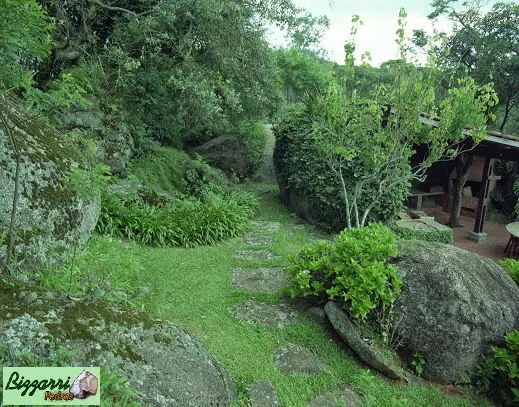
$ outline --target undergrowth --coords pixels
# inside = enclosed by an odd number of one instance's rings
[[[195,160],[187,161],[180,155],[181,163],[173,164],[160,161],[156,164],[149,164],[144,161],[140,162],[139,170],[134,175],[138,181],[147,181],[146,187],[129,190],[102,194],[102,210],[96,227],[99,233],[117,238],[125,238],[146,245],[160,247],[171,246],[194,247],[202,245],[213,245],[220,241],[240,235],[247,229],[249,220],[258,208],[258,202],[252,194],[239,190],[220,172],[212,168],[199,157]],[[178,176],[175,183],[168,186],[164,184],[168,179],[162,179],[163,174],[156,175],[150,172],[159,170],[162,165],[167,166],[170,175]]]

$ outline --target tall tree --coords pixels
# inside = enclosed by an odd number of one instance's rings
[[[446,16],[454,22],[454,31],[447,39],[443,51],[438,55],[444,55],[447,64],[453,67],[458,67],[460,62],[464,70],[481,84],[493,82],[500,101],[495,110],[498,115],[497,125],[500,132],[504,132],[514,111],[519,108],[519,5],[515,2],[501,2],[494,4],[490,11],[485,14],[481,9],[482,1],[465,2],[461,4],[456,0],[435,0],[432,4],[434,11],[428,16],[433,19],[442,16]]]

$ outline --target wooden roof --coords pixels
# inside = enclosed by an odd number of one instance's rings
[[[475,146],[470,136],[472,128],[468,127],[464,130],[464,135],[468,136],[464,141],[460,143],[463,147],[463,149],[472,149],[467,153],[481,156],[519,162],[519,137],[514,136],[492,131],[488,131],[485,139]],[[421,121],[436,128],[441,118],[422,112],[420,116]]]

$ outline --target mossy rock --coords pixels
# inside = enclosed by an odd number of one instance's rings
[[[130,386],[144,403],[151,403],[157,406],[229,406],[235,398],[235,391],[229,375],[222,365],[213,357],[205,347],[181,329],[168,322],[153,319],[146,313],[119,307],[105,301],[74,300],[7,277],[0,277],[0,340],[15,360],[25,348],[34,355],[40,366],[52,364],[51,356],[59,347],[74,351],[73,362],[79,366],[101,366],[111,373],[128,380]]]
[[[75,246],[82,247],[87,243],[95,227],[100,210],[100,199],[88,200],[78,196],[74,190],[66,184],[65,174],[74,164],[85,170],[89,165],[71,140],[40,121],[26,119],[12,107],[0,106],[7,113],[12,134],[20,154],[19,198],[15,225],[17,232],[16,253],[32,263],[41,263],[60,259]],[[11,215],[15,185],[16,155],[5,128],[0,125],[0,232],[8,230]],[[5,245],[0,251],[0,264],[6,252]]]

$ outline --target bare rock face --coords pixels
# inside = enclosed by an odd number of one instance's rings
[[[211,406],[229,406],[235,398],[235,391],[229,374],[204,346],[181,329],[170,323],[150,318],[146,313],[118,307],[105,301],[72,301],[65,297],[49,296],[40,289],[6,277],[0,280],[0,343],[6,345],[13,357],[17,357],[27,348],[43,366],[52,364],[51,354],[61,347],[74,351],[72,366],[102,366],[110,372],[128,380],[129,386],[141,397],[142,405],[151,403],[155,406],[168,407]],[[92,393],[95,386],[93,380],[86,375],[75,381],[73,390],[80,394]],[[37,292],[41,302],[24,303],[23,308],[19,292]]]
[[[10,107],[0,106],[9,115],[9,125],[21,156],[19,170],[19,195],[15,227],[17,231],[16,252],[20,258],[36,263],[51,261],[69,252],[77,244],[80,248],[87,243],[95,227],[100,211],[100,197],[90,200],[79,196],[65,181],[66,173],[74,165],[84,168],[89,166],[70,140],[42,123],[29,122],[19,115]],[[7,231],[10,221],[15,186],[16,158],[15,150],[4,127],[0,125],[0,230]],[[0,251],[0,265],[6,253],[5,245]]]
[[[519,289],[513,281],[497,264],[490,260],[451,245],[412,240],[400,242],[400,257],[396,262],[403,281],[402,291],[394,303],[394,316],[398,332],[404,340],[404,357],[418,351],[425,359],[423,377],[440,382],[453,382],[465,372],[474,366],[480,354],[488,352],[491,346],[501,344],[506,333],[519,327]]]

